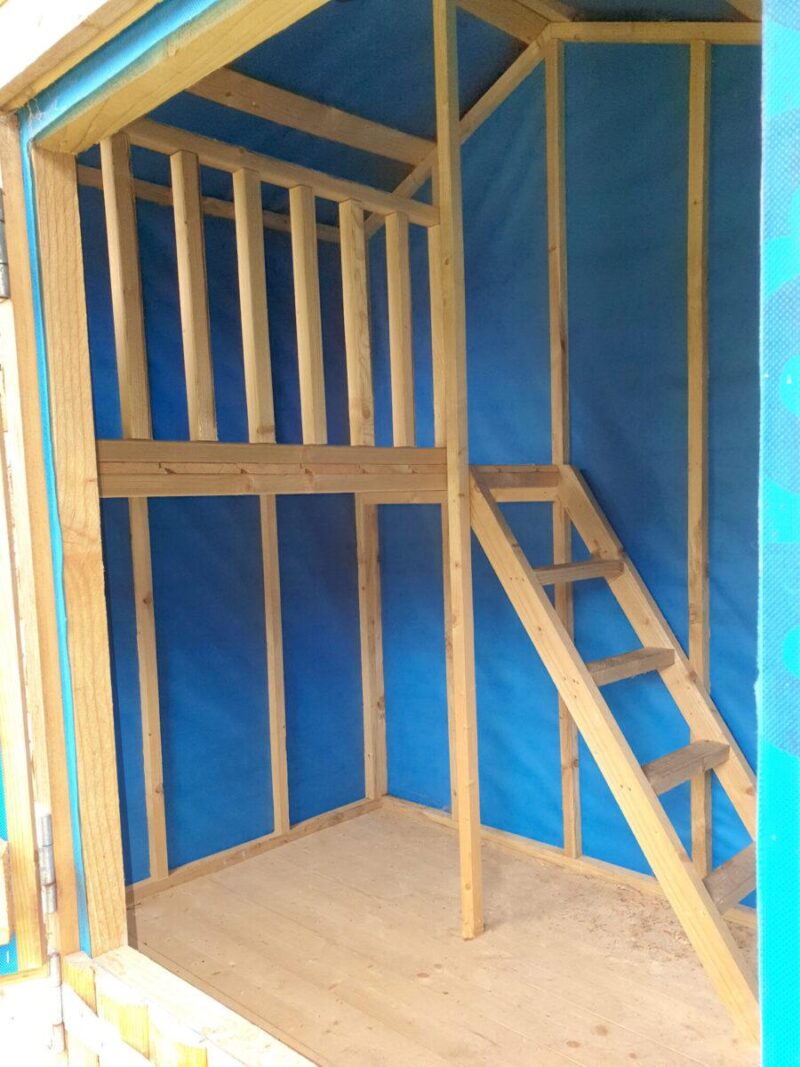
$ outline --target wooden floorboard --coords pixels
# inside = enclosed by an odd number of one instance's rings
[[[487,934],[471,943],[459,938],[457,841],[453,832],[395,809],[382,809],[147,899],[132,911],[132,936],[138,948],[324,1065],[472,1065],[617,1067],[628,1062],[656,1067],[754,1067],[758,1056],[735,1033],[668,906],[664,902],[485,844]],[[742,929],[736,934],[751,951],[752,934]]]

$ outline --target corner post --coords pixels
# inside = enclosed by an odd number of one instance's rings
[[[446,514],[448,519],[450,616],[448,622],[453,661],[454,737],[461,884],[462,936],[472,939],[483,931],[482,889],[473,620],[467,419],[466,332],[459,122],[455,0],[433,0],[433,15],[437,133],[438,192],[440,227],[442,314],[447,472]]]

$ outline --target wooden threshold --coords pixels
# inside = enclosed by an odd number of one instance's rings
[[[102,440],[97,442],[100,491],[102,497],[184,496],[327,493],[406,490],[431,492],[444,491],[446,474],[444,449],[391,448],[243,443]]]

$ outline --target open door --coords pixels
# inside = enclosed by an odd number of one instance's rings
[[[10,211],[24,211],[23,203],[9,203],[9,190],[2,191],[7,159],[6,120],[2,119],[3,128],[0,140],[0,368],[0,598],[0,976],[14,975],[40,967],[44,961],[44,932],[38,868],[31,745],[29,733],[31,713],[29,694],[33,677],[39,673],[38,639],[35,623],[35,612],[30,596],[34,576],[30,573],[28,501],[20,433],[17,340],[6,243],[6,218]]]

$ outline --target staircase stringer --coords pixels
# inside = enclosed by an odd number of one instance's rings
[[[471,514],[473,529],[544,664],[577,725],[687,935],[723,1002],[746,1034],[755,1039],[759,1030],[756,982],[733,937],[696,870],[600,692],[496,504],[473,474],[471,481]]]
[[[719,780],[751,837],[756,838],[756,777],[730,730],[687,658],[683,649],[632,563],[624,553],[622,546],[582,478],[574,468],[562,466],[560,494],[572,521],[590,552],[604,559],[623,559],[622,574],[608,579],[610,588],[643,645],[672,648],[675,654],[674,663],[658,672],[695,737],[724,743],[730,747],[730,758],[715,770]]]

